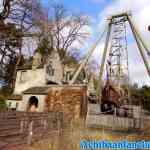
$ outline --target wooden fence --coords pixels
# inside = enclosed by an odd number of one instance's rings
[[[44,113],[16,112],[0,112],[0,149],[9,149],[5,147],[7,147],[19,145],[24,144],[31,144],[33,141],[42,139],[50,134],[61,134],[61,133],[63,126],[63,113],[61,112],[52,112]]]

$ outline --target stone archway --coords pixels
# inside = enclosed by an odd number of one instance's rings
[[[36,96],[32,96],[29,98],[28,105],[28,109],[27,110],[31,112],[37,112],[38,110],[38,98]]]

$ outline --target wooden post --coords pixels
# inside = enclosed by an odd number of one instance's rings
[[[108,25],[108,29],[106,37],[106,41],[103,54],[101,64],[99,73],[98,82],[97,92],[100,108],[100,113],[101,111],[101,103],[102,89],[102,79],[104,70],[104,66],[105,66],[106,59],[108,48],[110,36],[112,24],[111,25],[111,20]]]
[[[117,108],[115,106],[114,111],[114,115],[116,118],[117,114]]]
[[[20,133],[23,133],[24,129],[24,120],[21,120],[20,125]]]
[[[140,122],[140,130],[143,130],[144,126],[143,127],[144,123],[144,118],[143,120],[144,115],[142,114],[144,114],[143,109],[143,107],[141,107],[141,111]]]
[[[32,144],[33,130],[33,122],[32,120],[29,124],[28,129],[28,133],[27,144],[30,145]]]
[[[62,135],[61,122],[62,121],[58,120],[58,128],[59,136]]]
[[[24,127],[27,131],[28,126],[28,122],[29,122],[27,115],[24,119]]]
[[[58,112],[57,117],[57,121],[58,135],[58,145],[57,149],[59,150],[62,149],[62,124],[61,120],[62,122],[61,116],[61,112]]]
[[[112,116],[112,130],[116,129],[115,128],[115,124],[116,114],[116,109],[115,107],[114,112]]]
[[[103,37],[105,33],[105,29],[104,32],[103,32],[101,36],[100,34],[100,36],[96,42],[97,43],[93,43],[95,44],[91,46],[93,47],[90,47],[89,51],[88,49],[88,54],[87,55],[77,70],[69,83],[69,85],[75,84],[74,83],[76,80],[81,71],[87,64],[89,60],[97,46],[99,44]]]
[[[47,120],[45,119],[44,118],[43,125],[44,130],[48,129],[47,128]]]
[[[58,133],[60,137],[62,134],[62,128],[61,117],[61,113],[57,114],[57,121]]]

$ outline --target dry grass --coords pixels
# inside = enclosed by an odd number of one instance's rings
[[[46,139],[33,144],[29,149],[30,150],[80,150],[80,140],[110,140],[112,141],[125,140],[125,139],[130,141],[141,140],[150,140],[150,135],[145,136],[145,135],[134,134],[130,134],[124,133],[107,132],[103,130],[97,129],[88,129],[84,127],[83,123],[80,121],[77,122],[72,124],[75,124],[69,128],[66,129],[61,136],[56,135],[50,136]]]

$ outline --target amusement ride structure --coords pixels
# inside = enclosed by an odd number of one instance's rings
[[[132,104],[132,101],[130,97],[129,82],[129,68],[127,38],[127,25],[131,26],[130,27],[136,42],[142,59],[147,71],[147,72],[150,77],[150,68],[148,60],[146,55],[150,56],[150,51],[147,46],[139,32],[139,31],[136,26],[136,25],[132,19],[131,14],[127,13],[121,13],[123,14],[118,14],[110,17],[109,19],[108,17],[108,23],[105,30],[97,41],[91,48],[88,53],[87,56],[78,69],[75,74],[70,83],[71,85],[75,82],[77,77],[81,71],[87,64],[90,58],[96,47],[100,42],[102,38],[105,34],[105,31],[107,31],[106,36],[105,45],[100,67],[99,78],[98,87],[97,89],[98,101],[101,107],[100,107],[102,112],[114,113],[114,108],[118,108],[126,104]],[[103,77],[105,71],[106,73],[107,78],[103,86]],[[121,87],[125,84],[126,88]]]

